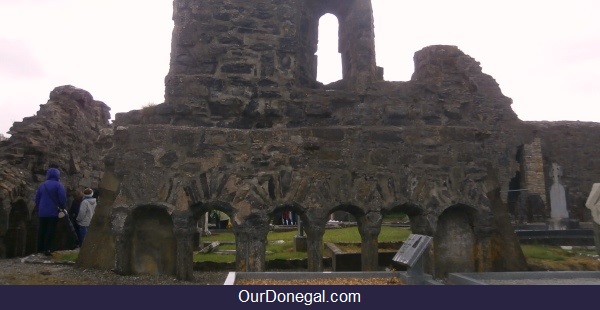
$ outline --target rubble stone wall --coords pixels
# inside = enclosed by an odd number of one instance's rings
[[[591,212],[584,206],[594,183],[600,181],[600,158],[598,154],[600,143],[600,123],[563,121],[565,122],[527,122],[528,128],[524,135],[534,135],[540,137],[543,157],[545,182],[546,186],[546,200],[549,206],[550,199],[549,194],[553,181],[551,172],[553,162],[562,166],[563,176],[559,179],[566,191],[568,212],[571,219],[587,222],[591,221]]]
[[[46,172],[49,167],[57,167],[61,172],[61,182],[69,192],[87,187],[97,188],[104,169],[101,148],[95,146],[99,138],[110,132],[110,108],[104,103],[94,100],[90,92],[68,85],[57,87],[53,90],[47,103],[42,105],[36,115],[24,118],[21,122],[14,123],[9,132],[10,138],[0,143],[0,242],[0,257],[9,256],[22,256],[35,251],[37,220],[33,200],[37,186],[46,179]],[[57,237],[58,246],[62,246],[62,236]],[[11,244],[7,250],[6,243]]]
[[[113,268],[122,273],[157,273],[151,264],[138,264],[131,246],[138,243],[139,207],[170,215],[173,222],[158,224],[157,229],[174,231],[176,276],[184,279],[191,275],[192,238],[199,215],[214,208],[232,216],[236,241],[236,266],[239,271],[263,271],[269,220],[278,210],[290,209],[300,215],[306,229],[309,271],[322,271],[322,237],[330,212],[349,211],[357,220],[362,240],[363,271],[377,269],[377,238],[385,212],[398,209],[409,215],[413,232],[435,236],[465,231],[474,242],[438,238],[439,242],[454,242],[463,248],[437,253],[428,258],[428,269],[443,276],[456,269],[453,260],[464,260],[463,253],[470,253],[460,271],[522,270],[527,267],[499,195],[520,165],[515,159],[519,146],[529,142],[520,133],[522,125],[494,79],[483,73],[479,63],[454,46],[430,46],[415,53],[415,71],[410,82],[384,82],[375,62],[371,1],[248,1],[175,0],[171,68],[166,78],[166,103],[116,115],[113,145],[107,145],[106,170],[100,187],[105,197],[80,254],[79,266]],[[318,19],[325,13],[334,13],[340,23],[339,43],[344,71],[342,80],[325,86],[315,80]],[[155,261],[174,259],[165,252],[157,252]],[[450,207],[451,211],[440,227],[437,219]]]
[[[524,146],[540,142],[536,159],[526,164],[537,164],[535,183],[550,187],[550,164],[557,163],[563,167],[571,217],[584,220],[590,217],[583,205],[592,184],[600,179],[596,149],[600,124],[567,122],[521,122],[510,107],[512,102],[475,59],[451,45],[428,46],[414,54],[415,72],[409,82],[383,82],[382,69],[376,66],[371,2],[367,0],[260,0],[254,1],[174,0],[172,53],[164,103],[117,115],[113,126],[108,126],[109,108],[86,92],[70,86],[56,88],[37,115],[13,126],[10,139],[0,143],[0,233],[12,240],[31,239],[31,195],[50,164],[64,171],[63,183],[70,189],[86,186],[98,187],[103,195],[78,260],[79,267],[110,269],[123,273],[172,274],[183,280],[192,276],[193,237],[199,217],[214,208],[231,215],[236,242],[236,266],[239,271],[265,271],[265,247],[271,219],[282,210],[291,210],[300,216],[307,236],[308,270],[322,271],[322,238],[330,213],[347,210],[357,221],[362,240],[362,270],[377,270],[378,235],[384,215],[393,210],[409,215],[412,232],[434,236],[433,246],[426,259],[426,269],[439,278],[453,271],[526,271],[526,263],[510,221],[506,193],[516,171],[526,170],[518,156]],[[327,85],[316,82],[318,26],[320,16],[332,12],[340,23],[339,50],[342,55],[343,79]],[[0,255],[26,253],[29,242],[10,242],[0,249]]]

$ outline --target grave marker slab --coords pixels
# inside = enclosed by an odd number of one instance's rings
[[[424,235],[415,234],[411,234],[396,254],[393,259],[394,261],[405,265],[409,267],[413,267],[419,260],[424,252],[426,250],[432,239],[432,237]]]

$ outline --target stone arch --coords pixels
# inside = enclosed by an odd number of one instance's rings
[[[191,207],[194,218],[198,218],[199,214],[208,210],[218,210],[226,213],[230,217],[235,240],[236,256],[236,270],[243,272],[251,272],[264,271],[265,267],[265,259],[266,239],[269,229],[268,216],[263,212],[255,212],[245,213],[242,206],[221,202],[204,202],[195,204]],[[239,204],[244,204],[247,202],[243,200]]]
[[[166,207],[157,205],[144,205],[133,209],[127,218],[124,224],[124,242],[127,247],[121,250],[129,254],[124,257],[124,261],[120,265],[124,267],[121,271],[126,274],[174,275],[176,275],[177,255],[177,243],[176,236],[174,231],[175,227],[174,222],[169,211]]]
[[[432,231],[431,226],[427,220],[424,209],[419,205],[413,203],[403,202],[395,202],[390,205],[382,211],[384,216],[388,213],[393,212],[401,212],[407,215],[409,219],[410,228],[413,233],[427,235],[431,235]]]
[[[276,218],[281,215],[282,211],[288,211],[292,212],[296,215],[296,219],[291,220],[295,222],[299,220],[303,223],[310,225],[310,219],[307,218],[302,206],[296,203],[285,203],[277,206],[270,212],[269,212],[268,216],[273,219],[273,223],[278,222]]]
[[[297,252],[307,252],[307,237],[305,233],[305,227],[310,226],[312,221],[306,214],[303,207],[299,204],[293,202],[291,203],[285,203],[275,206],[272,210],[267,213],[269,219],[269,223],[276,226],[290,227],[288,229],[298,230],[298,233],[294,239],[294,250]],[[290,216],[291,223],[287,224],[283,223],[281,218],[286,211],[290,212],[289,216]],[[267,255],[265,252],[265,260]]]
[[[194,204],[190,206],[190,210],[193,214],[194,222],[197,223],[205,219],[205,217],[209,217],[212,211],[220,211],[228,215],[231,221],[232,225],[232,231],[235,231],[237,224],[233,219],[234,218],[235,210],[229,203],[218,201],[211,201],[209,202],[199,202]],[[197,231],[196,233],[198,237],[195,243],[201,247],[203,246],[202,237],[203,232]],[[197,227],[203,227],[204,223],[200,223]],[[208,218],[207,222],[213,221],[213,219]],[[235,233],[233,233],[234,237],[235,239]]]
[[[434,263],[434,275],[438,278],[447,278],[449,273],[458,272],[476,272],[477,240],[475,231],[477,210],[472,207],[466,205],[458,204],[445,209],[438,217],[433,241]]]
[[[410,202],[394,202],[384,210],[384,219],[385,219],[386,214],[393,212],[403,212],[409,219],[409,225],[411,233],[423,235],[432,236],[434,231],[432,226],[426,215],[425,209],[421,205]],[[432,258],[430,251],[423,254],[424,264],[424,268],[428,273],[432,273]]]
[[[35,251],[36,237],[36,230],[32,223],[29,211],[26,202],[20,199],[12,203],[8,218],[8,227],[5,238],[6,256],[7,258],[18,257],[22,257]]]
[[[215,210],[223,212],[228,215],[231,220],[232,226],[234,227],[237,225],[233,219],[236,211],[229,203],[218,201],[211,201],[209,202],[199,202],[194,204],[190,206],[190,210],[192,213],[195,220],[200,220],[202,215],[211,211]]]
[[[353,216],[356,219],[359,232],[361,236],[361,271],[376,271],[378,268],[378,253],[379,249],[378,242],[378,236],[381,230],[382,216],[380,210],[369,210],[365,211],[363,208],[350,204],[342,204],[330,209],[329,214],[339,211],[347,212]]]

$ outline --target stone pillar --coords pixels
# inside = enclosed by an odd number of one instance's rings
[[[362,271],[377,271],[379,266],[378,261],[379,250],[378,243],[378,236],[381,230],[381,226],[383,218],[379,211],[375,212],[371,211],[363,218],[358,220],[359,227],[359,231],[361,235],[361,267]]]
[[[313,218],[308,223],[305,227],[307,238],[307,248],[308,272],[318,272],[323,271],[323,236],[325,232],[325,228],[327,220],[325,218],[317,220]]]
[[[123,231],[116,236],[115,240],[115,273],[122,275],[129,275],[132,273],[131,264],[131,251],[130,236],[126,236],[126,235]]]
[[[112,211],[111,217],[111,233],[115,241],[115,256],[114,269],[117,274],[126,275],[132,274],[132,269],[131,258],[132,254],[131,249],[131,228],[125,224],[131,215],[128,209],[121,208]]]
[[[185,281],[192,280],[193,278],[193,238],[195,230],[195,222],[193,216],[188,213],[180,213],[182,214],[173,215],[173,221],[174,225],[173,229],[176,240],[176,266],[175,275],[177,279]]]
[[[236,225],[236,221],[233,221],[233,227],[236,239],[236,270],[240,272],[264,272],[266,268],[265,258],[266,252],[267,235],[269,231],[269,222],[267,217],[250,216],[252,217],[246,218],[242,224]]]
[[[474,259],[475,265],[474,267],[476,272],[489,272],[494,270],[492,264],[493,260],[491,251],[492,247],[492,239],[493,231],[491,227],[487,226],[488,227],[476,227],[475,230],[476,239],[474,255]]]

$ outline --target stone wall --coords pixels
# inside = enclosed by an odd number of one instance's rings
[[[69,85],[55,88],[50,94],[49,101],[41,106],[36,115],[24,118],[21,122],[14,123],[9,132],[12,136],[5,141],[0,142],[0,257],[11,256],[22,256],[35,251],[37,222],[33,199],[37,186],[46,179],[46,172],[49,167],[57,167],[61,172],[61,183],[70,191],[87,187],[97,188],[105,167],[101,159],[103,155],[96,144],[101,136],[110,136],[105,134],[110,131],[110,107],[99,101],[95,101],[88,92]],[[61,243],[62,237],[58,236],[57,240]]]
[[[175,0],[171,68],[166,78],[166,103],[117,115],[114,126],[108,125],[109,108],[85,91],[71,86],[56,87],[37,115],[14,124],[10,139],[0,143],[0,256],[20,256],[35,250],[35,220],[31,198],[49,166],[57,166],[63,173],[62,183],[70,190],[85,187],[101,188],[102,197],[77,265],[126,273],[172,274],[182,279],[191,277],[193,237],[199,215],[216,208],[232,216],[237,249],[236,266],[239,271],[264,271],[268,225],[275,215],[289,209],[300,216],[307,234],[308,270],[322,271],[322,236],[330,213],[348,211],[357,221],[362,240],[362,270],[377,269],[378,234],[386,212],[401,211],[409,215],[412,232],[434,236],[433,247],[426,259],[427,271],[444,278],[449,272],[523,270],[527,268],[507,211],[507,191],[517,170],[524,175],[522,183],[545,197],[550,183],[550,164],[557,163],[563,167],[571,217],[584,221],[590,218],[584,204],[592,184],[600,179],[599,160],[594,152],[600,141],[600,124],[573,122],[521,122],[510,107],[511,99],[504,96],[495,80],[482,72],[481,64],[454,46],[429,46],[415,53],[415,72],[409,82],[385,82],[375,60],[372,10],[370,0],[251,1]],[[318,19],[327,12],[336,15],[340,24],[339,44],[343,63],[343,79],[325,86],[315,80]]]
[[[543,157],[545,182],[547,195],[546,200],[549,206],[549,193],[552,183],[551,165],[555,163],[562,166],[563,174],[561,181],[566,191],[568,211],[571,219],[582,221],[591,221],[591,213],[584,205],[590,193],[592,186],[600,180],[600,159],[597,155],[600,142],[600,123],[586,122],[527,122],[527,130],[524,131],[524,135],[535,136],[540,138]]]
[[[157,250],[154,261],[175,261],[175,276],[190,278],[193,234],[200,214],[215,208],[232,216],[236,243],[238,271],[264,271],[267,228],[272,216],[287,208],[300,216],[307,232],[308,270],[322,271],[322,236],[330,213],[346,210],[357,219],[362,241],[363,271],[377,268],[377,238],[383,216],[390,211],[403,211],[410,216],[413,233],[442,236],[459,232],[451,239],[438,238],[438,242],[458,244],[451,252],[441,249],[428,258],[428,269],[442,277],[457,269],[453,261],[469,258],[460,265],[460,271],[521,270],[527,267],[499,193],[520,164],[515,160],[519,145],[528,143],[520,133],[521,123],[493,78],[483,73],[479,63],[454,46],[431,46],[415,53],[415,72],[410,82],[384,82],[378,75],[382,72],[374,64],[372,15],[370,1],[226,1],[175,1],[171,69],[166,79],[166,103],[116,116],[113,145],[108,145],[105,174],[101,186],[103,197],[78,262],[81,267],[115,268],[120,273],[161,273],[151,264],[137,263],[144,253],[132,248],[145,242],[139,238],[140,207],[157,213],[157,231],[173,230],[174,255]],[[340,42],[344,64],[344,80],[324,86],[315,80],[316,25],[322,13],[335,13],[340,23]],[[459,242],[462,236],[474,242]],[[169,215],[170,221],[159,220]],[[445,222],[438,226],[440,216]]]
[[[544,202],[546,202],[546,175],[544,169],[544,162],[542,154],[542,147],[540,139],[536,138],[529,144],[524,144],[522,163],[523,177],[522,188],[527,189],[528,193],[537,194],[541,195]]]

